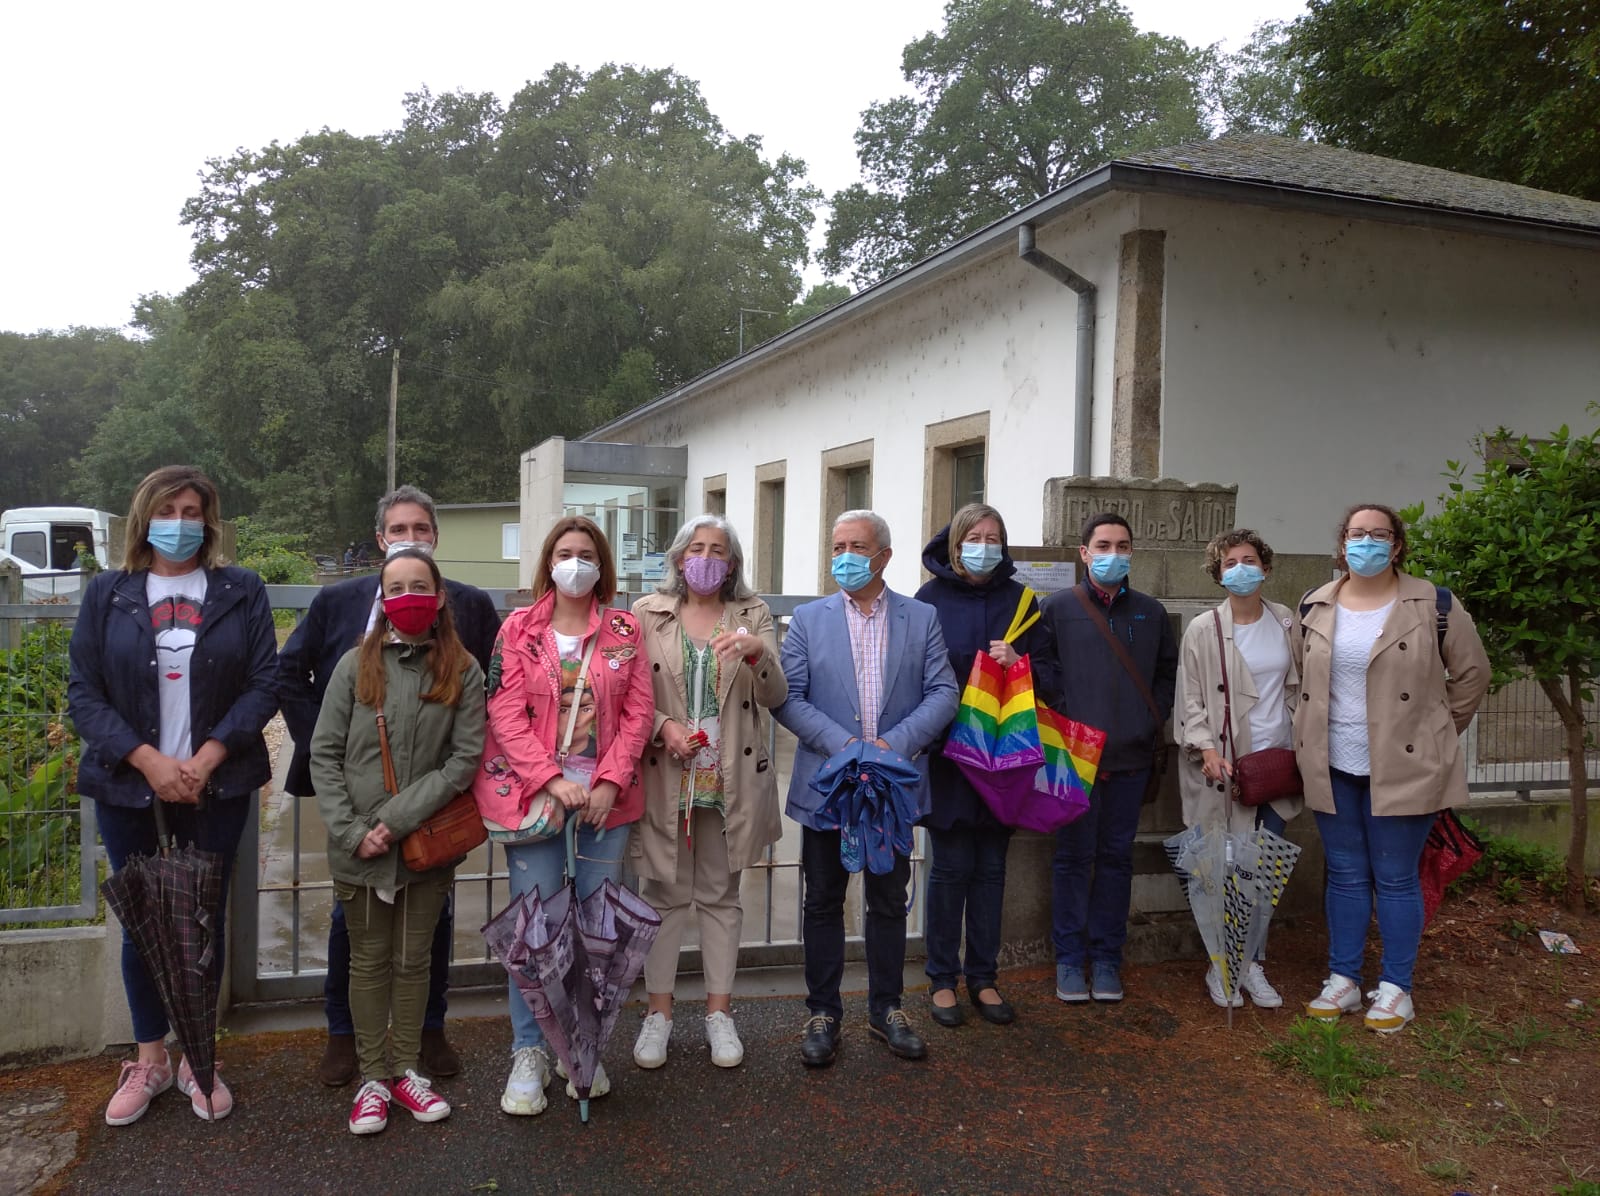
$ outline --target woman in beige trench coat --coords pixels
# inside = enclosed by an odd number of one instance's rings
[[[1234,760],[1255,750],[1293,747],[1291,718],[1299,681],[1289,637],[1294,622],[1289,608],[1263,599],[1260,592],[1272,568],[1273,550],[1251,529],[1237,529],[1217,535],[1206,547],[1205,569],[1230,595],[1213,610],[1191,620],[1181,643],[1177,690],[1179,738],[1185,753],[1178,776],[1185,826],[1220,827],[1242,836],[1260,827],[1279,835],[1304,806],[1302,797],[1286,797],[1258,807],[1243,806],[1229,796]],[[1215,965],[1206,972],[1207,990],[1215,1004],[1240,1006],[1246,993],[1257,1007],[1278,1008],[1284,1000],[1264,975],[1264,949],[1249,964],[1230,995]],[[1272,908],[1267,905],[1260,916],[1271,917]],[[1230,726],[1224,735],[1225,710]]]
[[[1365,943],[1375,904],[1382,943],[1380,981],[1364,1017],[1366,1027],[1384,1034],[1399,1031],[1415,1016],[1410,986],[1424,922],[1418,863],[1438,810],[1465,803],[1467,794],[1460,739],[1489,685],[1490,667],[1471,617],[1459,602],[1426,581],[1401,572],[1407,546],[1404,526],[1392,508],[1362,503],[1345,512],[1336,537],[1335,562],[1343,576],[1306,596],[1292,639],[1301,671],[1301,692],[1295,715],[1295,746],[1300,771],[1324,846],[1330,975],[1306,1013],[1329,1020],[1362,1008],[1361,974]]]
[[[714,1065],[733,1068],[743,1060],[743,1049],[732,1018],[732,988],[741,933],[740,876],[781,833],[776,780],[763,711],[788,697],[771,612],[743,581],[743,552],[734,529],[719,516],[703,515],[686,522],[667,551],[664,581],[633,607],[652,666],[656,732],[641,761],[646,805],[630,847],[629,863],[641,880],[640,893],[662,916],[662,927],[646,961],[647,1014],[634,1048],[635,1062],[645,1069],[664,1065],[672,1021],[672,997],[683,933],[692,908],[696,912],[707,995],[706,1035]]]

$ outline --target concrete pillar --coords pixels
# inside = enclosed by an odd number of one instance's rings
[[[1140,229],[1124,234],[1121,240],[1114,353],[1111,475],[1127,478],[1157,478],[1161,471],[1162,340],[1164,311],[1164,230]]]

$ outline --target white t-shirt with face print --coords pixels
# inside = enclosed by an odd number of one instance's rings
[[[147,601],[157,648],[158,686],[160,705],[160,730],[158,750],[180,761],[193,756],[190,696],[190,674],[192,653],[202,622],[207,583],[206,571],[198,569],[189,573],[176,576],[160,576],[152,572],[146,575]]]

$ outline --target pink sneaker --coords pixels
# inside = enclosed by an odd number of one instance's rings
[[[348,1127],[351,1133],[357,1135],[375,1134],[385,1129],[388,1121],[388,1112],[391,1096],[388,1086],[381,1081],[371,1080],[365,1082],[357,1092],[349,1118]]]
[[[222,1078],[220,1065],[215,1069],[212,1093],[209,1106],[205,1095],[200,1089],[185,1056],[180,1062],[177,1074],[177,1085],[180,1091],[190,1097],[192,1109],[196,1116],[206,1120],[220,1120],[227,1117],[233,1109],[233,1099],[230,1091]]]
[[[393,1084],[393,1096],[395,1101],[411,1112],[415,1120],[422,1122],[434,1122],[448,1117],[452,1109],[446,1101],[431,1090],[431,1081],[423,1077],[413,1070],[407,1070],[404,1077]]]
[[[173,1086],[173,1072],[169,1058],[164,1063],[155,1064],[127,1061],[122,1064],[118,1086],[106,1109],[105,1117],[107,1124],[114,1126],[131,1124],[143,1116],[153,1098]]]

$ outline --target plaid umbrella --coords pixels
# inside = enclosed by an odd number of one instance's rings
[[[546,901],[535,890],[516,898],[482,928],[486,942],[510,973],[579,1096],[581,1121],[586,1122],[593,1081],[605,1046],[660,927],[660,917],[634,892],[607,879],[586,899],[577,901],[575,883],[569,883]],[[576,876],[575,819],[567,820],[568,880]]]
[[[169,1022],[210,1111],[215,1079],[215,1039],[218,995],[217,956],[222,860],[216,853],[200,851],[191,845],[175,848],[158,798],[153,799],[158,841],[157,855],[131,857],[121,869],[102,883],[102,894],[136,947],[158,991]]]

